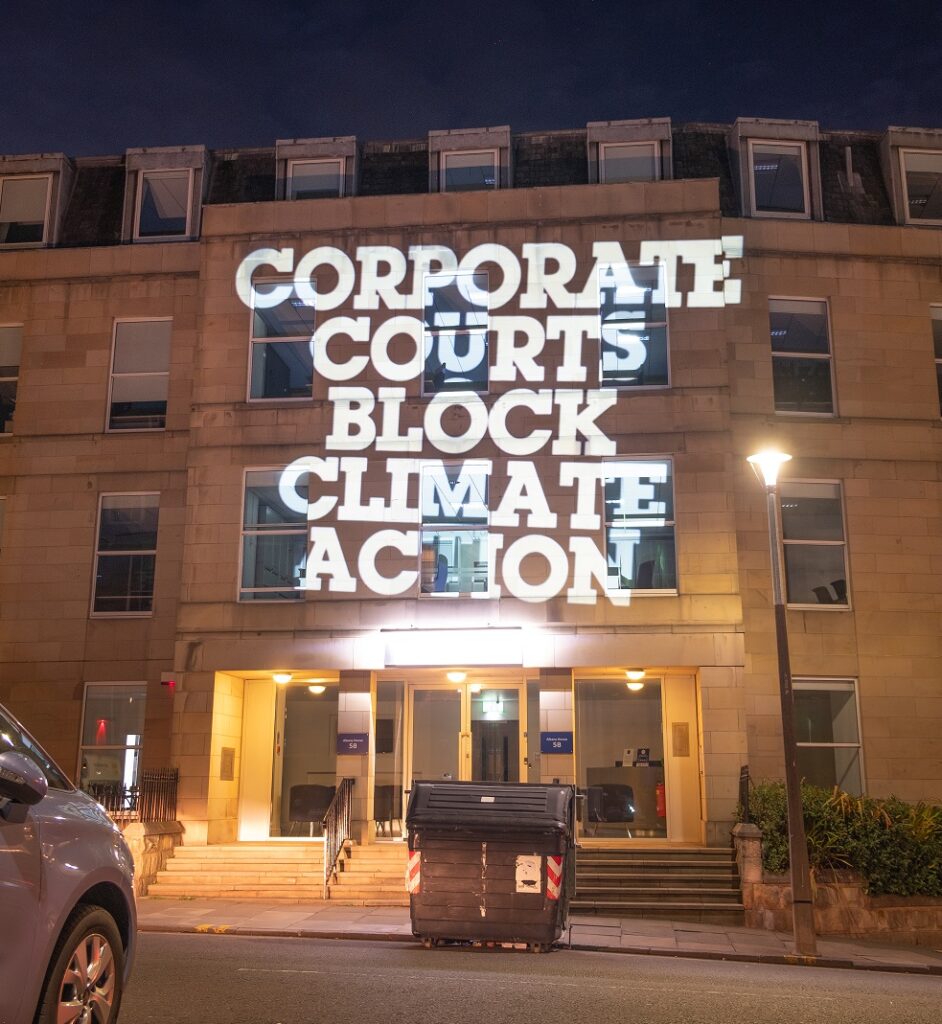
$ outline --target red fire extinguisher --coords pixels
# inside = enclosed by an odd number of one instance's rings
[[[656,803],[656,816],[659,818],[666,818],[666,812],[665,786],[663,782],[658,782],[655,787]]]

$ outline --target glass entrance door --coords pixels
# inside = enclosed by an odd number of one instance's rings
[[[457,685],[415,684],[409,687],[410,734],[409,767],[407,774],[409,781],[453,781],[518,782],[525,777],[524,761],[526,728],[526,704],[522,683],[501,683],[495,686],[473,682]]]

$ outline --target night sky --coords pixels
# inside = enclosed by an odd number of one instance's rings
[[[737,115],[816,119],[826,128],[884,129],[887,125],[942,127],[942,2],[845,3],[834,0],[712,3],[685,0],[639,3],[614,0],[476,0],[472,2],[261,2],[208,0],[137,2],[6,0],[0,7],[0,154],[63,151],[74,156],[119,153],[130,147],[204,143],[212,147],[269,146],[277,138],[355,135],[362,139],[420,138],[430,129],[510,124],[515,131],[582,127],[590,120],[669,116],[677,121],[733,121]]]

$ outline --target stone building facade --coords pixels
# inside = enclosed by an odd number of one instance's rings
[[[654,120],[589,124],[584,131],[514,134],[508,127],[430,134],[428,139],[374,144],[350,138],[283,140],[270,150],[143,149],[102,160],[51,155],[0,158],[0,697],[84,786],[131,787],[145,766],[180,769],[178,812],[188,844],[312,835],[339,779],[354,777],[358,838],[399,836],[403,795],[417,778],[575,782],[586,794],[580,822],[584,839],[726,844],[743,764],[758,778],[781,772],[781,733],[765,500],[745,457],[770,444],[791,453],[779,499],[802,770],[813,781],[915,800],[942,798],[942,206],[942,129],[826,133],[814,122],[739,120],[732,126]]]

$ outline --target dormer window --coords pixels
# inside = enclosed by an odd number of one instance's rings
[[[135,239],[156,239],[185,237],[190,234],[189,212],[191,208],[193,177],[191,168],[145,171],[140,173],[134,235]]]
[[[441,152],[441,191],[452,192],[492,189],[498,188],[498,150],[461,151]]]
[[[802,143],[778,142],[749,140],[749,162],[752,178],[752,215],[767,214],[786,217],[806,218],[810,217],[810,209],[806,146]]]
[[[908,150],[902,149],[900,153],[905,200],[905,217],[908,222],[917,222],[935,224],[942,223],[942,151],[922,150]]]
[[[41,245],[46,241],[49,203],[52,180],[52,175],[34,175],[30,176],[0,177],[0,245],[6,246],[21,245]]]
[[[334,159],[314,160],[288,160],[286,195],[288,199],[313,199],[342,197],[344,192],[345,161],[343,157]]]
[[[652,142],[600,144],[599,150],[599,180],[603,183],[613,183],[647,181],[654,181],[660,178],[660,161],[659,142]]]

